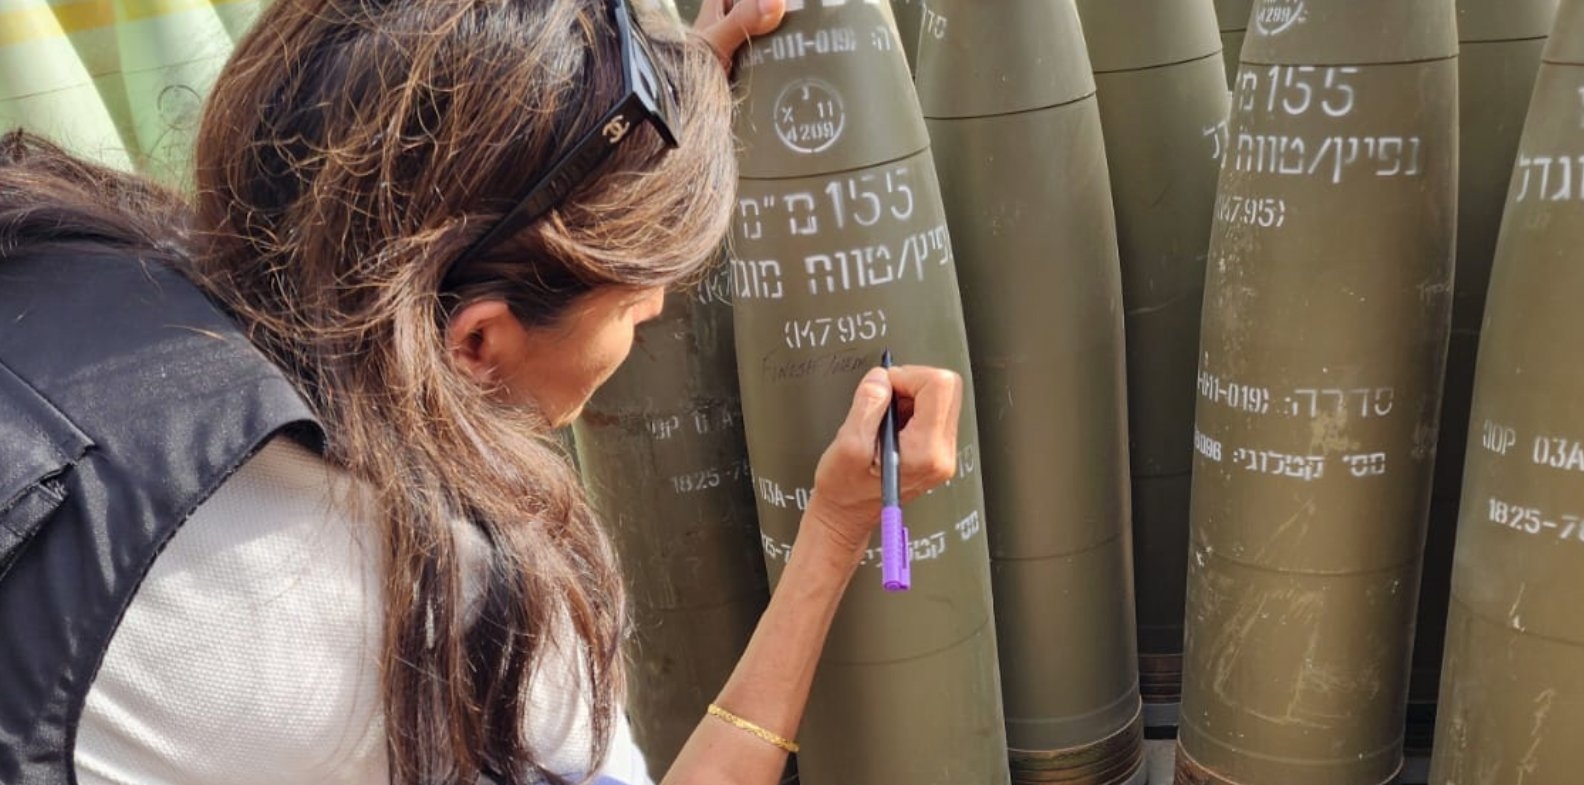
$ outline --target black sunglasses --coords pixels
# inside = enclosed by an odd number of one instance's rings
[[[672,125],[678,99],[675,87],[656,70],[653,56],[627,0],[610,0],[610,9],[616,23],[626,89],[625,96],[518,198],[515,206],[452,262],[442,280],[442,291],[450,289],[456,272],[461,265],[523,229],[557,206],[576,188],[582,184],[639,122],[649,122],[670,150],[679,145]]]

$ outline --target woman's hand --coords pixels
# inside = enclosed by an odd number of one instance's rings
[[[769,33],[779,25],[785,12],[785,0],[704,0],[693,26],[714,48],[724,67],[729,69],[737,50],[751,37]]]
[[[859,383],[848,416],[818,464],[810,507],[804,523],[824,527],[835,542],[856,557],[861,555],[878,523],[881,506],[877,438],[886,408],[894,392],[897,399],[899,423],[900,485],[904,503],[951,479],[957,467],[957,436],[963,396],[963,379],[952,371],[922,366],[900,366],[889,369],[873,368]]]
[[[893,392],[898,402],[901,492],[905,501],[945,482],[955,473],[958,429],[964,382],[956,373],[920,365],[871,370],[858,385],[848,416],[818,464],[813,495],[787,565],[743,655],[715,703],[784,738],[794,738],[801,723],[813,677],[834,616],[879,520],[880,481],[876,457],[878,432]],[[788,757],[782,749],[725,722],[709,717],[703,719],[673,763],[661,785],[771,785],[779,781]]]

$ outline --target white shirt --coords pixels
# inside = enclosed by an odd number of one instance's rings
[[[230,477],[172,538],[132,600],[87,697],[74,752],[79,785],[383,785],[389,782],[379,687],[381,608],[378,542],[371,527],[349,519],[336,498],[353,488],[353,481],[313,453],[285,439],[275,439]],[[570,651],[551,652],[534,677],[527,727],[531,742],[548,768],[573,778],[589,770],[592,742],[589,707],[575,681],[582,673]],[[621,717],[599,783],[606,785],[651,785],[625,719]],[[486,547],[472,527],[461,527],[465,553]]]

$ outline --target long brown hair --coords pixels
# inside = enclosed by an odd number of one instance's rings
[[[607,0],[275,0],[236,50],[213,90],[198,137],[191,241],[182,238],[188,273],[241,321],[253,341],[295,379],[327,427],[329,456],[365,482],[385,549],[383,686],[389,756],[397,783],[463,783],[485,773],[502,782],[559,781],[524,733],[531,674],[563,629],[573,631],[580,649],[596,745],[590,765],[602,760],[622,683],[618,655],[624,602],[614,559],[561,449],[536,410],[502,405],[452,364],[442,328],[454,307],[483,297],[503,299],[527,325],[552,325],[578,299],[599,287],[671,285],[697,275],[725,232],[735,177],[725,77],[708,46],[654,15],[641,15],[659,67],[679,89],[678,149],[665,153],[652,129],[637,130],[564,204],[511,240],[458,270],[456,291],[441,293],[440,281],[451,261],[619,98],[625,86]],[[456,522],[477,526],[491,548],[480,597],[466,597]],[[187,222],[166,216],[129,236],[166,236]],[[22,202],[5,199],[0,172],[0,225]]]
[[[95,249],[104,252],[133,252],[144,260],[177,264],[185,260],[189,246],[188,207],[180,195],[153,181],[127,175],[73,156],[50,141],[20,129],[10,129],[0,139],[0,259],[17,254],[55,248]]]

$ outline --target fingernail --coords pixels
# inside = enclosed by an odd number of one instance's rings
[[[863,378],[861,383],[869,383],[882,384],[886,382],[887,378],[887,373],[884,368],[876,367],[869,370]]]
[[[774,16],[776,9],[776,3],[781,0],[757,0],[757,6],[762,19],[769,20]]]

